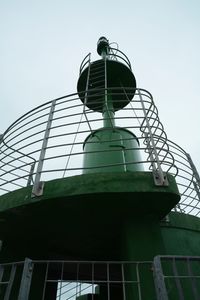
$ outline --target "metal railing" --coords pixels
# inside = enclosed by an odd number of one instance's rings
[[[128,58],[123,52],[116,48],[110,47],[109,48],[110,52],[109,57],[111,60],[118,60],[116,61],[121,62],[123,63],[129,67],[131,70],[131,64],[129,59]]]
[[[1,137],[0,146],[0,190],[1,194],[15,190],[28,185],[36,185],[41,181],[45,181],[82,174],[83,170],[83,159],[84,153],[83,149],[84,141],[91,132],[103,127],[103,122],[101,113],[95,112],[87,108],[80,100],[78,94],[72,94],[48,102],[32,110],[13,123],[5,132]],[[168,139],[158,115],[158,112],[150,93],[142,89],[136,89],[134,98],[127,106],[115,113],[116,126],[125,128],[134,133],[139,143],[138,148],[131,148],[125,150],[140,150],[141,158],[137,161],[132,161],[124,162],[124,164],[142,164],[145,171],[151,171],[158,180],[157,184],[163,185],[168,173],[175,176],[181,196],[181,200],[175,210],[180,212],[187,213],[199,216],[200,212],[200,205],[199,198],[200,184],[198,174],[189,155],[180,147]],[[113,101],[120,101],[120,95],[124,95],[121,87],[118,87],[112,95]],[[102,89],[96,89],[96,102],[95,107],[101,106]],[[126,98],[133,94],[133,89],[126,88]],[[105,164],[102,168],[106,169],[110,168],[111,164]],[[114,148],[110,148],[109,152],[122,151]],[[100,154],[100,150],[95,152]],[[99,168],[98,164],[95,168]]]
[[[80,73],[81,74],[85,68],[88,68],[86,67],[90,64],[91,54],[92,53],[88,53],[84,59],[83,60],[80,66],[79,74]]]
[[[107,55],[107,59],[117,61],[124,64],[125,65],[130,69],[131,69],[131,65],[130,61],[126,55],[123,52],[116,48],[109,47],[109,54]],[[89,66],[91,57],[91,53],[88,53],[84,59],[83,60],[80,66],[80,71],[79,69],[80,74]]]
[[[102,299],[107,300],[114,300],[118,299],[123,300],[144,300],[148,299],[167,300],[185,300],[189,299],[200,300],[200,256],[156,256],[153,261],[57,261],[53,260],[49,261],[37,261],[26,258],[25,261],[12,263],[0,264],[0,299],[5,300],[98,300]]]
[[[184,300],[188,299],[199,300],[200,298],[200,256],[156,256],[153,263],[156,292],[157,292],[157,300]]]
[[[146,299],[146,286],[150,287],[151,291],[148,291],[148,295],[155,297],[155,292],[152,268],[152,262],[130,262],[108,261],[36,261],[27,259],[23,262],[20,262],[0,265],[0,299],[13,300],[68,300],[89,299],[93,300],[100,299],[109,300],[116,299],[127,300],[131,299],[140,300]]]

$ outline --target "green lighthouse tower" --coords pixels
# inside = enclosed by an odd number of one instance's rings
[[[81,63],[76,93],[61,97],[48,102],[30,111],[14,122],[0,137],[0,238],[1,242],[0,279],[0,300],[115,300],[136,300],[157,299],[161,300],[200,299],[200,181],[198,173],[189,154],[176,144],[168,139],[158,115],[158,111],[152,96],[148,91],[137,87],[130,61],[124,53],[117,48],[113,48],[106,37],[101,37],[97,44],[98,60],[93,61],[91,54],[87,55]]]
[[[103,58],[91,63],[84,69],[85,65],[81,66],[80,75],[77,87],[80,97],[86,107],[94,111],[102,112],[103,124],[103,128],[91,132],[84,142],[84,148],[85,152],[84,159],[84,173],[117,172],[142,170],[141,164],[128,164],[128,162],[133,160],[140,161],[139,157],[139,152],[137,151],[138,141],[136,137],[132,132],[125,129],[117,127],[115,123],[115,111],[123,108],[130,102],[134,95],[136,86],[136,81],[131,69],[130,63],[124,55],[124,63],[111,59],[112,57],[108,40],[104,37],[101,37],[98,42],[97,51]],[[111,164],[111,168],[102,168],[106,164]],[[132,92],[127,94],[127,89],[132,88]],[[133,149],[134,147],[136,150],[129,151],[125,149]],[[112,96],[117,93],[119,97],[114,97]],[[111,148],[116,151],[109,152]],[[98,155],[97,150],[101,151]],[[94,167],[98,165],[98,169]],[[98,92],[99,88],[102,90]],[[117,89],[116,87],[121,87]]]

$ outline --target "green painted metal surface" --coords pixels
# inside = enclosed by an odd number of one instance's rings
[[[88,174],[50,181],[45,183],[43,196],[31,198],[31,187],[22,189],[5,195],[0,197],[0,217],[1,221],[0,234],[0,239],[4,239],[4,245],[2,253],[2,259],[13,260],[28,257],[39,259],[46,259],[50,257],[58,257],[61,259],[77,258],[93,260],[94,259],[118,259],[122,258],[122,248],[125,243],[121,241],[124,234],[124,225],[133,220],[139,218],[143,219],[151,217],[159,221],[179,200],[179,194],[173,177],[169,176],[169,187],[155,187],[152,173],[142,172],[123,172],[121,173],[110,173]],[[139,250],[140,241],[137,241]],[[135,240],[132,235],[131,239]]]
[[[197,217],[181,213],[176,213],[174,212],[169,214],[169,222],[162,223],[161,229],[162,239],[164,244],[165,252],[170,255],[179,255],[200,256],[200,219]]]
[[[136,80],[133,73],[127,66],[122,63],[112,60],[106,60],[107,68],[107,87],[109,90],[115,97],[113,104],[115,111],[121,109],[127,105],[132,99],[134,97],[136,85]],[[87,93],[88,97],[87,102],[87,107],[95,111],[102,112],[104,103],[99,97],[101,91],[96,89],[103,88],[97,85],[93,85],[96,87],[94,89],[90,88]],[[77,89],[80,98],[83,103],[85,103],[85,93],[88,74],[90,68],[86,67],[80,75],[77,85]],[[100,64],[104,65],[104,60],[101,59],[94,62],[90,65],[95,69],[95,64]]]
[[[84,157],[83,168],[85,168],[83,172],[84,174],[95,173],[108,172],[112,172],[143,171],[143,166],[140,162],[142,161],[138,147],[138,141],[134,134],[126,129],[120,128],[114,127],[116,128],[103,128],[91,133],[87,138],[84,144]]]
[[[26,257],[41,259],[55,258],[62,259],[76,258],[94,260],[152,261],[156,255],[200,255],[200,219],[191,216],[177,213],[170,213],[171,209],[179,202],[180,197],[174,177],[167,174],[169,186],[155,186],[152,173],[143,171],[139,150],[137,137],[131,132],[124,128],[115,127],[114,112],[128,104],[134,95],[136,85],[135,78],[131,70],[121,63],[107,60],[107,75],[106,93],[101,94],[100,105],[96,106],[96,91],[89,89],[87,106],[92,109],[103,113],[104,127],[92,132],[84,142],[84,175],[49,181],[45,183],[43,196],[31,197],[32,187],[24,188],[7,194],[0,197],[0,237],[4,242],[0,260],[4,261],[24,259]],[[152,269],[144,270],[141,274],[146,299],[154,299],[155,295],[153,283],[148,280],[152,277]],[[87,67],[80,76],[78,83],[78,89],[81,100],[85,102],[85,96],[82,92],[85,88],[89,69]],[[116,86],[121,86],[121,94],[115,99],[111,99],[110,94],[116,92]],[[127,299],[131,299],[130,295],[135,294],[131,287],[126,287]],[[134,88],[127,99],[124,86]],[[131,269],[127,268],[124,275],[129,274],[133,280],[135,276]],[[36,282],[37,286],[36,297],[41,291],[40,282],[37,277]],[[101,52],[104,59],[108,52],[103,46]],[[55,298],[56,294],[55,286],[49,297]],[[169,221],[161,220],[169,213]],[[44,276],[44,271],[41,267],[40,276]],[[100,294],[104,294],[103,288]]]
[[[1,223],[0,236],[5,241],[1,256],[3,261],[23,258],[27,256],[38,259],[47,259],[53,256],[60,259],[78,258],[83,259],[150,261],[157,255],[199,255],[200,233],[200,218],[178,213],[169,213],[169,221],[159,221],[170,210],[169,201],[172,208],[179,199],[178,191],[173,176],[168,176],[169,187],[155,187],[151,173],[141,172],[123,173],[101,173],[97,175],[89,174],[47,182],[45,184],[43,196],[31,198],[31,188],[25,188],[0,197],[0,217]],[[152,299],[155,295],[151,268],[140,268],[141,283],[144,291],[143,295]],[[125,268],[125,275],[133,279],[136,275],[131,269]],[[127,300],[130,294],[136,293],[133,287],[126,286]],[[162,216],[158,217],[160,209]]]
[[[196,217],[184,214],[173,212],[168,215],[168,220],[160,222],[153,217],[134,218],[133,220],[129,220],[124,226],[122,247],[125,252],[123,258],[130,260],[134,259],[137,260],[152,260],[153,257],[157,255],[176,255],[199,256],[200,252],[200,219]]]
[[[159,222],[156,218],[150,216],[146,216],[142,218],[134,218],[128,221],[124,226],[121,243],[122,259],[140,261],[152,261],[154,257],[158,255],[199,256],[200,252],[200,219],[189,215],[179,213],[171,212],[168,217],[168,221]],[[148,299],[155,299],[155,290],[153,282],[151,278],[153,275],[153,269],[149,268],[149,270],[141,270],[140,272],[141,284],[144,290],[142,293],[144,297],[148,297]],[[177,286],[174,279],[170,282],[166,278],[165,283],[167,284],[169,295],[169,299],[177,300],[180,299],[177,290]],[[194,295],[190,285],[192,278],[183,278],[185,279],[180,281],[184,288],[184,299],[193,299],[192,295]],[[180,262],[177,266],[179,274],[187,273],[188,265]],[[173,273],[172,261],[170,262],[165,262],[164,267],[165,274]],[[193,264],[193,274],[199,274],[199,263]],[[135,277],[135,273],[131,268],[127,268],[126,273],[133,278]],[[133,288],[131,285],[127,291],[128,297],[134,294]]]
[[[115,124],[115,104],[116,102],[118,107],[118,100],[111,96],[112,94],[112,86],[121,86],[123,91],[120,95],[121,98],[119,102],[124,100],[122,96],[126,96],[126,101],[124,101],[122,107],[123,107],[130,101],[123,89],[122,79],[126,81],[125,88],[129,82],[127,73],[134,82],[134,76],[130,69],[117,61],[110,61],[107,49],[108,47],[107,40],[103,38],[102,42],[100,44],[99,52],[102,57],[102,61],[97,61],[98,65],[97,70],[101,69],[101,79],[99,84],[105,88],[98,94],[95,88],[99,88],[94,79],[89,80],[93,73],[92,69],[96,75],[95,62],[87,70],[87,82],[88,86],[86,99],[84,98],[84,103],[95,111],[96,107],[89,105],[94,101],[97,105],[96,100],[98,100],[98,107],[100,102],[102,103],[100,111],[102,112],[103,123],[104,129],[102,128],[95,131],[90,134],[85,141],[84,146],[84,158],[83,167],[84,169],[83,174],[106,172],[111,172],[142,171],[143,169],[141,164],[137,163],[141,160],[138,148],[138,141],[134,134],[127,130],[122,128],[117,128]],[[87,84],[82,73],[78,81]],[[90,93],[93,89],[95,92],[95,98],[93,99]],[[117,66],[117,72],[107,66]],[[116,85],[115,78],[120,81]],[[114,80],[111,84],[110,78]]]
[[[114,111],[113,100],[110,94],[108,92],[108,95],[106,90],[104,95],[105,101],[102,113],[103,119],[103,124],[105,128],[111,128],[115,127],[115,116]]]

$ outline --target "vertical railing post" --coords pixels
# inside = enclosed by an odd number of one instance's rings
[[[35,162],[32,164],[31,165],[30,170],[27,182],[27,186],[30,186],[33,181],[33,174],[35,166]]]
[[[125,280],[124,267],[124,263],[122,263],[121,266],[122,280],[123,295],[123,300],[126,300],[126,295]]]
[[[3,134],[0,134],[0,145],[3,139]]]
[[[154,280],[157,297],[157,300],[168,300],[168,297],[165,283],[164,279],[163,270],[162,272],[162,267],[160,259],[160,256],[156,256],[155,258],[154,256],[153,267]]]
[[[87,102],[88,98],[89,86],[90,73],[91,67],[91,53],[89,53],[88,56],[88,72],[87,76],[86,87],[84,99],[83,113],[84,113],[88,126],[90,130],[91,133],[92,131],[92,127],[91,129],[90,123],[87,116],[86,111]]]
[[[10,277],[7,285],[6,290],[4,297],[4,300],[9,300],[10,298],[11,293],[13,286],[14,281],[16,272],[16,268],[17,268],[15,264],[13,264],[10,272]]]
[[[194,177],[196,181],[193,181],[194,188],[196,192],[199,199],[200,201],[200,177],[196,168],[194,164],[190,155],[191,154],[186,153],[186,156],[187,158],[193,173],[193,177]]]
[[[1,148],[1,144],[3,140],[3,136],[5,135],[1,134],[0,135],[0,162],[2,158],[1,155],[2,151]]]
[[[154,180],[156,185],[167,185],[166,179],[162,170],[157,151],[155,144],[154,139],[151,128],[150,124],[145,107],[142,95],[141,94],[140,89],[138,89],[138,93],[142,108],[144,114],[144,118],[146,123],[146,126],[148,130],[149,135],[147,138],[147,134],[145,134],[145,138],[147,141],[147,149],[150,154],[150,158],[152,158],[153,155],[153,170]],[[149,144],[153,151],[154,152],[150,152],[149,146]],[[155,168],[154,161],[154,157],[156,161],[156,166]]]
[[[33,197],[42,195],[43,191],[43,184],[40,182],[43,165],[46,152],[46,150],[50,133],[50,131],[53,119],[53,116],[56,104],[56,100],[53,100],[51,104],[49,115],[47,122],[42,145],[40,153],[40,157],[39,157],[37,169],[36,173],[35,180],[33,187],[32,194]]]
[[[20,287],[19,291],[18,300],[27,300],[29,299],[29,295],[31,283],[33,268],[33,263],[31,259],[26,258],[24,262],[24,266],[22,275]]]
[[[106,274],[107,272],[107,300],[110,300],[110,265],[108,261],[106,264],[107,269]]]
[[[1,155],[2,152],[1,148],[1,144],[3,140],[3,134],[0,134],[0,162],[2,158]]]

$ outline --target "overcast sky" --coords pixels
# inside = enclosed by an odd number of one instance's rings
[[[39,0],[0,0],[0,7],[0,83],[1,115],[0,119],[1,133],[14,121],[24,113],[37,106],[54,98],[76,92],[76,86],[80,64],[87,52],[92,52],[92,58],[96,60],[96,43],[99,37],[105,35],[112,42],[117,42],[120,48],[130,59],[137,82],[137,86],[146,89],[152,93],[159,111],[159,115],[169,139],[177,143],[190,153],[199,171],[200,171],[200,123],[199,119],[200,109],[199,89],[200,85],[200,0],[130,0],[125,1],[65,0]]]

